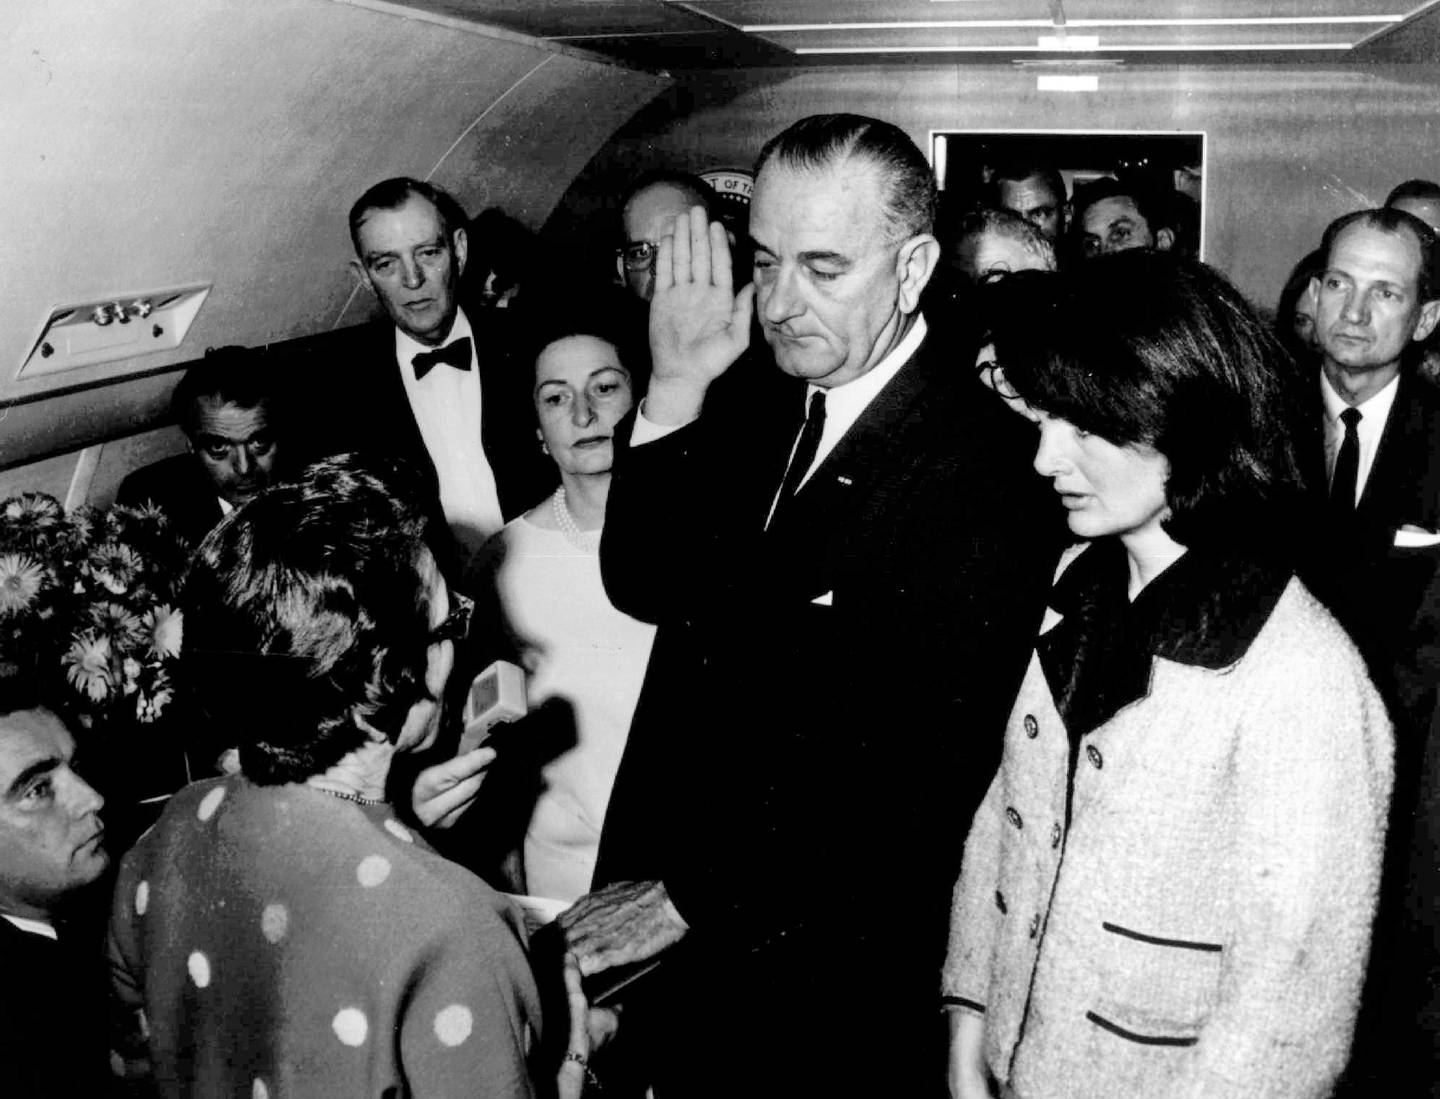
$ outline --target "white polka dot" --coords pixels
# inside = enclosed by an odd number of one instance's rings
[[[269,1090],[263,1080],[257,1077],[253,1081],[251,1094],[253,1099],[269,1099]]]
[[[379,854],[369,856],[362,860],[357,868],[357,877],[361,885],[367,888],[373,888],[383,883],[388,877],[391,871],[391,863],[385,858]]]
[[[198,819],[203,822],[209,820],[214,814],[225,797],[226,791],[224,787],[216,787],[205,796],[200,803],[197,812]]]
[[[473,1026],[473,1017],[470,1009],[463,1005],[453,1004],[441,1010],[435,1018],[434,1029],[437,1037],[444,1046],[455,1047],[464,1043],[471,1033]]]
[[[149,897],[149,888],[148,881],[142,881],[137,886],[135,894],[134,908],[136,915],[142,916],[147,912]]]
[[[211,979],[211,973],[209,961],[203,953],[196,951],[190,954],[187,961],[188,971],[195,985],[199,988],[207,987]]]
[[[384,821],[384,828],[397,838],[405,842],[410,843],[414,842],[413,837],[408,829],[399,822],[393,819],[388,819]]]
[[[288,929],[288,911],[284,905],[279,903],[273,903],[266,906],[262,913],[261,927],[265,938],[272,944],[277,944],[286,936]]]
[[[345,1045],[355,1047],[361,1046],[366,1040],[368,1029],[368,1022],[363,1012],[356,1008],[343,1008],[337,1013],[332,1021],[332,1028],[339,1039]]]

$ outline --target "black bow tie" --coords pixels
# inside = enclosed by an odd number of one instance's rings
[[[468,371],[471,366],[471,340],[467,337],[455,341],[444,347],[434,351],[420,353],[414,356],[412,363],[417,381],[423,379],[430,370],[438,364],[443,363],[463,371]]]

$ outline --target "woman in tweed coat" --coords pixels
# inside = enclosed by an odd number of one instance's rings
[[[1275,340],[1234,289],[1207,268],[1158,254],[1128,253],[1088,263],[1081,278],[1049,276],[1007,290],[1025,301],[1021,325],[996,332],[1004,380],[1040,427],[1036,470],[1054,481],[1073,533],[1087,540],[1063,557],[1041,634],[1005,734],[1002,765],[972,823],[955,897],[943,987],[951,1028],[950,1088],[957,1099],[999,1095],[1030,1099],[1155,1099],[1325,1096],[1346,1061],[1368,948],[1392,773],[1391,727],[1361,660],[1344,632],[1293,575],[1282,545],[1297,525],[1300,480],[1288,426],[1296,400]]]

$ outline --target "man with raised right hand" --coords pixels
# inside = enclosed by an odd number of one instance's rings
[[[945,1043],[935,995],[963,834],[997,764],[1002,731],[1036,631],[1057,548],[1052,506],[1030,467],[1034,441],[1021,418],[998,413],[969,368],[975,349],[946,347],[930,336],[918,302],[940,252],[932,231],[936,188],[924,157],[902,130],[871,118],[833,114],[800,120],[762,150],[750,212],[755,284],[733,293],[724,230],[693,209],[660,244],[651,317],[653,381],[616,467],[602,547],[602,569],[615,604],[662,627],[602,835],[597,889],[561,918],[585,974],[658,955],[666,960],[627,1003],[620,1040],[640,1044],[657,1095],[929,1095],[943,1092]],[[746,354],[753,309],[771,353]]]

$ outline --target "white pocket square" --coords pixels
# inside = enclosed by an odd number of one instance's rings
[[[1422,548],[1440,545],[1440,532],[1434,532],[1408,525],[1399,529],[1395,532],[1393,545],[1398,548]]]
[[[811,600],[812,605],[832,606],[834,601],[834,593],[833,590],[821,595]],[[1437,536],[1437,541],[1440,541],[1440,536]]]

